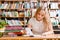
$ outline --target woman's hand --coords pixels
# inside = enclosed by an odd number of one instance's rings
[[[53,34],[53,31],[49,31],[44,33],[41,35],[46,35]]]
[[[21,33],[26,34],[26,30],[22,30],[24,31]]]
[[[33,35],[33,34],[30,28],[25,28],[27,36],[28,35]]]

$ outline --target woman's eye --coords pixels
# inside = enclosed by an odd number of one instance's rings
[[[41,16],[43,16],[42,14]]]
[[[43,16],[42,14],[41,16]]]
[[[41,16],[44,17],[44,15]]]
[[[37,15],[42,15],[40,13]]]

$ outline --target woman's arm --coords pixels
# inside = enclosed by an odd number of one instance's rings
[[[26,35],[33,35],[32,31],[31,30],[31,25],[29,23],[27,28],[25,28],[26,32]]]
[[[47,12],[45,16],[48,22],[48,31],[42,34],[53,34],[54,32],[53,31],[53,27],[51,22],[50,17],[48,13]]]
[[[32,26],[32,20],[31,18],[28,22],[27,28],[25,28],[27,36],[28,35],[33,35],[32,30],[31,32]]]
[[[28,24],[27,27],[31,29],[32,29],[32,25],[30,24]]]
[[[49,24],[48,29],[49,31],[43,33],[42,35],[54,34],[52,24],[50,22],[50,26]]]
[[[54,34],[53,29],[52,23],[50,22],[48,27],[48,31],[43,33],[42,35],[45,35]]]

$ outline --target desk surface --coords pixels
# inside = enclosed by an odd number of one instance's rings
[[[1,37],[0,40],[5,39],[10,40],[8,39],[13,40],[11,39],[18,40],[18,39],[21,40],[19,39],[23,40],[27,39],[25,40],[32,39],[30,40],[35,39],[59,39],[60,38],[60,34],[51,34],[49,35],[43,36],[31,37],[26,37],[22,36],[16,37]]]

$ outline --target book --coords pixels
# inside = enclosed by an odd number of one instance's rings
[[[23,8],[24,4],[25,3],[19,2],[19,3],[19,8],[23,9],[24,7]]]
[[[19,3],[15,3],[16,5],[15,9],[19,9]]]
[[[30,2],[37,2],[37,0],[30,0]]]
[[[14,13],[15,18],[16,17],[18,17],[18,12],[16,10]]]
[[[13,26],[13,23],[9,20],[7,20],[8,25]]]
[[[24,13],[25,17],[30,17],[31,15],[31,10],[26,10]]]
[[[55,10],[51,10],[50,12],[49,10],[50,17],[56,17],[57,12]]]
[[[58,20],[54,18],[50,18],[51,21],[53,26],[57,26],[58,24]]]
[[[32,9],[33,7],[34,9],[34,3],[31,2],[30,4]]]
[[[9,4],[4,4],[3,9],[6,9],[8,5]]]
[[[2,9],[2,4],[0,4],[0,9]]]
[[[20,25],[20,24],[19,20],[15,20],[16,25]]]
[[[51,9],[58,9],[58,3],[54,2],[55,3],[51,3]]]
[[[24,17],[24,12],[20,12],[18,13],[19,17]]]
[[[35,15],[36,9],[32,9],[32,17]]]
[[[60,10],[57,10],[58,17],[60,17]]]
[[[24,2],[25,8],[29,8],[28,9],[30,8],[30,4],[28,2]]]
[[[40,2],[37,2],[37,8],[40,7]]]
[[[20,26],[24,24],[20,21],[18,20],[7,20],[8,25],[13,26]]]
[[[3,11],[2,16],[9,17],[18,17],[18,12],[16,11],[7,11],[9,12]]]

